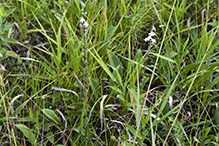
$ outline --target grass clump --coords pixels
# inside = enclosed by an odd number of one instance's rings
[[[218,127],[219,122],[218,97],[218,44],[218,2],[198,0],[192,1],[185,1],[167,0],[163,1],[143,0],[82,1],[72,0],[67,1],[35,0],[10,0],[0,3],[0,56],[1,66],[0,83],[1,87],[0,94],[0,110],[1,114],[0,121],[0,145],[102,145],[218,145]]]

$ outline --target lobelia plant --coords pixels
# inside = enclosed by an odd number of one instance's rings
[[[83,75],[81,75],[81,80],[83,85],[82,86],[82,95],[81,93],[83,100],[84,98],[83,107],[83,111],[81,117],[80,132],[81,133],[84,126],[85,121],[88,121],[87,116],[87,109],[88,95],[88,78],[89,74],[88,65],[88,61],[87,56],[88,58],[87,37],[87,30],[89,25],[88,23],[83,16],[87,14],[84,10],[86,6],[81,0],[80,5],[81,3],[82,17],[80,17],[80,26],[83,32],[84,37],[82,38],[83,44],[82,51],[84,55],[82,59]],[[81,136],[81,141],[83,141],[83,139]],[[85,117],[86,119],[86,120],[84,119]]]
[[[87,37],[86,35],[87,29],[89,25],[87,21],[85,20],[83,16],[80,19],[81,24],[80,25],[80,26],[82,29],[84,33],[84,50],[83,48],[84,58],[83,56],[82,60],[84,63],[83,71],[84,75],[83,81],[84,85],[84,86],[87,90],[88,85],[87,78],[89,74],[88,71],[88,67],[87,54],[88,56],[87,51],[88,51],[87,48],[87,42],[86,44]],[[82,12],[82,15],[86,15],[88,13],[84,11],[84,10],[86,6],[82,1],[80,2],[82,9],[81,8]]]

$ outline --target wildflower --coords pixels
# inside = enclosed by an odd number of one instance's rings
[[[80,25],[82,29],[84,29],[85,32],[86,30],[89,25],[87,21],[85,20],[83,16],[80,18],[80,22],[83,24]],[[84,9],[86,6],[81,0],[80,4],[81,2],[82,10],[81,8],[82,12],[82,15],[86,15],[87,13],[88,12],[84,12]]]
[[[155,39],[151,39],[152,44],[155,44],[156,42],[156,40]]]
[[[85,21],[84,24],[84,25],[86,29],[89,25],[87,21]]]
[[[151,31],[156,31],[156,29],[153,25]]]
[[[155,39],[151,37],[156,36],[155,32],[153,32],[157,30],[156,29],[153,25],[150,33],[149,33],[147,38],[144,39],[145,42],[150,41],[151,41],[152,44],[155,44],[156,43],[156,39]]]
[[[149,41],[152,39],[151,36],[149,36],[143,40],[146,42]]]
[[[80,19],[81,24],[82,23],[86,22],[86,21],[82,16]]]
[[[153,32],[151,32],[150,31],[149,36],[155,36],[157,35]]]
[[[83,68],[83,74],[85,75],[81,76],[81,79],[85,85],[84,90],[82,90],[82,95],[85,96],[87,95],[88,82],[87,81],[87,76],[89,76],[88,67],[88,58],[87,60],[88,52],[87,54],[88,50],[87,52],[88,49],[86,41],[87,43],[87,35],[84,35],[84,50],[83,48],[84,57],[82,59],[83,63],[84,61]],[[80,18],[80,22],[81,22],[80,26],[83,30],[84,34],[87,34],[84,32],[86,32],[89,25],[89,23],[85,20],[83,16],[87,14],[86,10],[85,12],[84,10],[86,6],[81,0],[80,4],[81,4],[82,17]]]
[[[81,1],[80,2],[82,6],[82,7],[86,7],[85,3]]]
[[[86,12],[82,12],[82,15],[86,15],[88,13]]]

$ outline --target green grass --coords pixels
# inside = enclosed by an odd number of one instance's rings
[[[219,78],[218,74],[219,42],[218,1],[202,0],[187,1],[167,0],[132,0],[128,1],[122,0],[108,0],[84,1],[85,6],[78,0],[61,1],[41,0],[10,0],[0,2],[0,88],[0,145],[52,145],[56,146],[67,145],[105,145],[110,146],[125,145],[210,145],[218,145],[219,105]],[[149,42],[143,40],[151,35]],[[153,26],[157,30],[152,30]],[[157,40],[154,44],[153,39]]]

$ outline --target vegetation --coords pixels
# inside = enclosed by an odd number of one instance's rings
[[[219,47],[219,23],[218,19],[219,9],[219,1],[215,0],[119,0],[89,0],[85,1],[75,0],[0,0],[0,83],[1,87],[0,94],[0,145],[11,145],[15,146],[26,145],[52,145],[56,146],[67,145],[101,145],[114,146],[121,145],[125,146],[134,145],[215,145],[219,144],[219,110],[218,106],[219,98],[219,77],[218,73]]]

